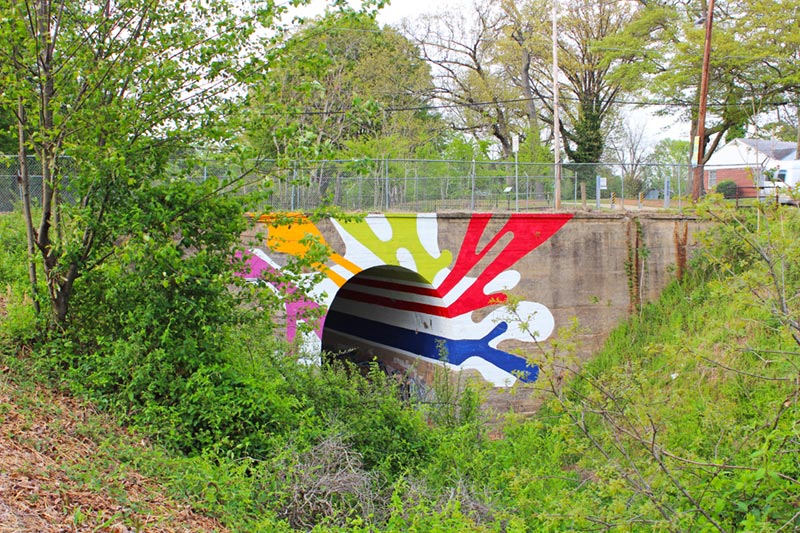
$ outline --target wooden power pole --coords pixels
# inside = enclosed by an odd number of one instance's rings
[[[707,13],[705,23],[705,37],[701,78],[699,107],[698,111],[697,128],[695,134],[696,138],[695,147],[696,151],[694,155],[696,165],[694,171],[692,186],[692,197],[693,201],[697,201],[703,193],[704,163],[706,143],[705,140],[705,120],[707,109],[707,101],[709,78],[712,29],[713,19],[714,0],[708,0]]]

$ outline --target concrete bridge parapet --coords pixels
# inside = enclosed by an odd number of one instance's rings
[[[311,319],[308,309],[322,309],[322,313],[302,339],[313,348],[347,352],[366,359],[377,357],[390,372],[411,372],[424,388],[439,364],[473,373],[498,388],[537,379],[538,367],[518,354],[532,353],[536,343],[546,347],[558,329],[578,319],[579,357],[586,358],[600,347],[610,331],[642,303],[656,298],[670,281],[684,272],[695,243],[693,235],[701,226],[694,218],[658,213],[587,213],[510,214],[472,213],[371,214],[359,220],[326,219],[316,222],[295,214],[290,224],[276,224],[274,218],[262,217],[254,231],[267,236],[251,248],[249,276],[257,277],[264,269],[281,269],[290,257],[308,252],[310,238],[329,245],[331,253],[326,263],[315,266],[323,275],[306,299],[293,298],[287,305],[287,337],[298,342],[298,324]],[[507,306],[509,296],[515,304],[515,314]]]

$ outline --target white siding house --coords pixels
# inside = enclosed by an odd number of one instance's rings
[[[739,138],[732,141],[716,151],[709,159],[704,168],[704,185],[706,191],[713,191],[718,183],[725,181],[734,181],[737,185],[740,197],[753,197],[758,195],[759,187],[763,185],[765,175],[778,170],[789,161],[793,161],[797,158],[796,143],[783,141]]]

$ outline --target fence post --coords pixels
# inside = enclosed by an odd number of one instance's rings
[[[515,160],[515,211],[519,213],[519,187],[518,164],[518,155],[516,150],[514,154]]]
[[[574,188],[573,201],[573,206],[577,206],[577,202],[578,192],[577,194],[578,188],[578,182],[577,173],[573,173]]]
[[[359,171],[356,169],[356,178],[358,181],[358,210],[364,210],[363,191],[363,184],[366,176],[359,175]]]
[[[587,209],[586,187],[586,183],[585,182],[581,182],[580,186],[581,192],[581,198],[582,210],[586,211]]]
[[[295,191],[297,176],[297,163],[296,160],[293,164],[293,168],[292,181],[291,189],[290,210],[292,213],[295,209]]]
[[[601,177],[598,175],[596,175],[596,188],[595,186],[596,194],[596,208],[599,210],[601,206]]]
[[[419,210],[418,203],[418,190],[419,178],[418,163],[414,162],[414,180],[415,178],[414,185],[415,183],[414,192],[414,205],[416,210]]]
[[[386,192],[385,196],[386,202],[385,208],[388,212],[390,205],[390,186],[389,179],[388,162],[388,158],[384,157],[384,174],[385,180],[384,180]]]
[[[475,161],[473,157],[471,164],[470,176],[471,178],[471,190],[470,209],[471,213],[475,211],[476,176],[475,175]]]

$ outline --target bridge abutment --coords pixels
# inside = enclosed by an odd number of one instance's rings
[[[255,246],[256,258],[279,270],[291,256],[307,252],[309,237],[328,245],[332,253],[324,264],[315,264],[320,280],[307,296],[309,306],[320,306],[325,320],[316,327],[317,347],[356,354],[361,360],[376,356],[389,372],[411,372],[421,388],[430,383],[438,364],[479,377],[499,392],[516,383],[532,382],[538,378],[537,351],[548,348],[560,329],[578,321],[574,334],[578,361],[584,360],[601,347],[609,332],[643,303],[655,299],[670,281],[685,272],[695,243],[693,235],[701,226],[694,218],[658,213],[583,213],[543,214],[435,213],[369,215],[359,220],[325,220],[315,223],[298,214],[289,225],[263,216],[255,231],[267,236]],[[495,397],[496,407],[524,411],[532,408],[535,398],[520,405],[520,399]],[[291,337],[297,329],[291,318],[303,315],[287,312],[287,335]]]

